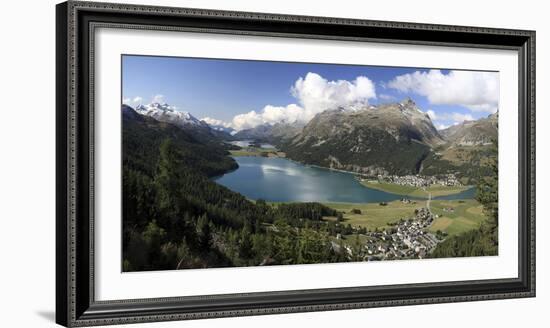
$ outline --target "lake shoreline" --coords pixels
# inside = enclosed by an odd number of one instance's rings
[[[428,199],[429,197],[429,192],[424,190],[421,188],[414,188],[414,190],[410,192],[397,192],[387,188],[378,188],[372,184],[368,184],[361,180],[357,180],[359,184],[368,189],[381,191],[417,200]],[[293,163],[309,167],[320,169],[347,174],[351,174],[356,178],[360,178],[363,174],[357,172],[325,167],[319,165],[300,162],[287,157],[277,156],[269,156],[265,158],[280,158],[285,159]],[[450,188],[446,191],[436,191],[432,192],[433,199],[441,199],[438,197],[448,196],[461,193],[476,187],[474,186],[461,186],[460,188],[456,187],[454,188],[459,190],[452,190],[453,188]],[[256,157],[252,155],[246,156],[232,156],[233,158],[238,157]],[[426,195],[419,195],[420,191],[427,193]],[[396,186],[400,186],[402,185],[388,183],[389,185]]]
[[[347,172],[342,172],[327,168],[303,164],[287,158],[278,157],[269,158],[263,157],[235,156],[234,158],[239,166],[237,170],[232,171],[218,177],[214,177],[213,181],[230,189],[250,199],[262,199],[273,202],[317,202],[321,203],[330,202],[353,203],[359,204],[387,202],[404,198],[421,201],[429,197],[405,196],[371,188],[360,183],[354,174]],[[468,189],[460,193],[432,198],[441,200],[448,199],[474,199],[473,191]]]
[[[471,189],[476,187],[471,185],[467,186],[447,186],[433,185],[432,191],[430,190],[431,186],[427,189],[414,187],[410,186],[404,186],[397,184],[373,182],[363,181],[359,181],[362,185],[368,188],[379,190],[394,194],[399,195],[406,197],[412,197],[428,199],[430,195],[435,199],[442,196],[447,196],[460,193]],[[419,193],[425,193],[425,196]],[[383,186],[388,185],[385,187]]]

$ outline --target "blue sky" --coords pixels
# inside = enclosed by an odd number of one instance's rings
[[[280,120],[306,120],[316,113],[334,106],[350,103],[373,104],[396,102],[408,97],[412,98],[421,110],[429,113],[435,125],[441,128],[464,120],[485,117],[498,108],[498,73],[386,67],[233,60],[226,60],[126,55],[122,57],[123,76],[122,85],[123,102],[133,106],[159,101],[165,102],[182,111],[187,111],[196,117],[219,120],[238,129],[251,127],[261,123],[273,123]]]

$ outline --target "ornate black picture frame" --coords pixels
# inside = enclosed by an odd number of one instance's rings
[[[253,315],[451,302],[528,297],[535,297],[535,31],[530,31],[332,18],[236,12],[70,1],[57,5],[56,108],[57,139],[56,196],[57,219],[56,238],[56,322],[65,326],[83,326]],[[407,45],[427,45],[492,49],[506,49],[516,51],[519,59],[519,195],[518,223],[519,229],[518,278],[379,286],[361,286],[340,288],[179,297],[152,299],[131,299],[111,301],[97,301],[94,296],[94,164],[94,100],[92,95],[94,55],[93,42],[95,28],[103,26],[130,26],[135,29],[203,32],[262,36],[392,43]]]

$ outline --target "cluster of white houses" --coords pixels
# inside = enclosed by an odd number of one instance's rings
[[[427,230],[432,223],[435,217],[428,208],[415,209],[415,217],[408,219],[402,219],[394,225],[390,231],[386,230],[382,232],[373,232],[367,234],[368,240],[365,246],[368,256],[368,260],[381,260],[405,258],[423,258],[433,250],[440,241],[434,234],[427,232]]]
[[[409,175],[402,176],[392,175],[378,175],[378,182],[383,182],[396,184],[406,186],[421,187],[428,187],[432,185],[453,186],[461,186],[461,184],[454,174],[445,174],[447,175],[433,176]]]
[[[363,243],[360,253],[364,261],[370,261],[399,259],[422,258],[426,257],[442,240],[435,235],[427,231],[429,227],[437,217],[427,208],[423,207],[415,210],[415,216],[407,219],[402,219],[393,224],[391,228],[381,231],[374,231],[365,233],[367,243]],[[354,256],[352,247],[346,245],[344,247],[349,256]]]

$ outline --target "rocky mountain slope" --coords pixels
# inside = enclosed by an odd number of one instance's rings
[[[270,141],[275,144],[280,144],[288,141],[294,138],[301,133],[305,125],[305,124],[298,122],[290,123],[286,123],[278,123],[274,124],[271,130]]]
[[[316,115],[303,129],[297,136],[285,143],[281,147],[290,158],[310,164],[333,168],[370,174],[410,174],[418,171],[422,161],[429,153],[432,147],[443,144],[444,140],[432,123],[428,115],[422,112],[411,99],[407,99],[400,103],[386,104],[378,106],[369,106],[356,110],[351,110],[344,108],[326,111]]]
[[[487,118],[482,118],[475,121],[466,121],[441,131],[441,135],[445,138],[446,143],[436,147],[432,151],[423,162],[421,169],[421,174],[431,175],[449,173],[454,173],[461,177],[463,183],[468,184],[475,183],[478,179],[491,173],[491,165],[494,164],[498,157],[497,148],[495,143],[498,143],[498,113],[489,115]]]
[[[455,125],[440,131],[441,135],[446,139],[446,141],[454,145],[465,146],[488,145],[498,138],[498,131],[497,127],[498,123],[498,112],[490,115],[488,117],[473,121],[464,121],[463,123]]]
[[[263,124],[257,126],[253,128],[241,130],[234,134],[233,137],[237,140],[254,140],[262,142],[268,142],[271,135],[271,131],[273,126],[270,124]]]

